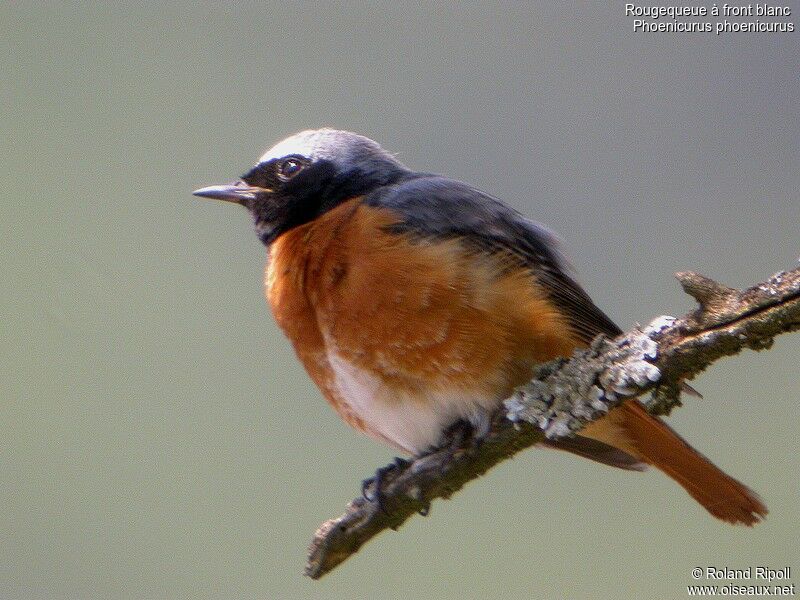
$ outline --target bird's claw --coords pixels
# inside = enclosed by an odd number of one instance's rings
[[[362,481],[362,496],[368,502],[376,504],[378,509],[387,514],[384,502],[385,497],[382,490],[385,476],[393,470],[405,468],[411,462],[396,456],[391,464],[376,470],[375,475]],[[372,488],[372,492],[370,494],[370,488]]]

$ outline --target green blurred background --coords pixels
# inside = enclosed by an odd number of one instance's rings
[[[337,514],[358,491],[360,481],[393,453],[344,426],[321,399],[268,314],[262,294],[264,252],[241,208],[194,199],[192,189],[236,178],[273,142],[300,129],[325,125],[355,130],[376,139],[411,167],[449,174],[491,192],[560,232],[589,292],[624,328],[663,313],[682,314],[692,307],[671,274],[691,268],[733,286],[745,286],[798,263],[800,214],[800,55],[796,34],[635,34],[623,3],[386,3],[143,4],[3,5],[0,11],[2,158],[0,214],[3,358],[0,396],[0,598],[405,598],[684,598],[692,567],[794,566],[797,572],[800,460],[797,364],[800,336],[778,338],[773,351],[724,360],[695,382],[706,399],[689,399],[669,422],[719,465],[760,492],[771,510],[768,521],[752,530],[719,524],[661,473],[626,473],[543,450],[527,451],[395,533],[387,532],[318,583],[302,577],[306,546],[318,523]]]

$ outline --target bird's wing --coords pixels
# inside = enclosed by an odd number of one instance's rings
[[[437,176],[421,175],[394,186],[385,188],[364,199],[367,204],[392,210],[402,218],[399,222],[391,226],[391,231],[425,239],[458,239],[475,252],[503,255],[513,259],[514,268],[527,268],[544,287],[549,297],[562,311],[575,335],[587,345],[599,333],[614,336],[622,332],[614,322],[597,307],[575,279],[571,268],[559,250],[558,238],[547,228],[528,219],[502,202],[463,183]]]

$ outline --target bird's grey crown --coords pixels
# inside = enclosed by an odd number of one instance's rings
[[[259,158],[258,165],[274,159],[292,155],[301,155],[314,161],[321,160],[329,160],[342,170],[366,162],[378,161],[391,163],[400,168],[405,168],[390,153],[386,151],[376,142],[366,137],[348,131],[325,128],[313,130],[306,130],[286,138],[268,150]]]

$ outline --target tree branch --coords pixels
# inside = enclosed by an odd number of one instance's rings
[[[309,548],[306,574],[317,580],[353,554],[367,541],[387,528],[396,529],[415,513],[427,514],[431,500],[448,497],[498,463],[545,438],[554,439],[572,434],[624,401],[652,392],[652,397],[643,402],[651,413],[666,414],[680,403],[680,391],[692,390],[683,384],[720,358],[739,353],[743,348],[768,349],[778,334],[800,329],[800,268],[779,274],[741,293],[690,271],[676,275],[684,290],[698,301],[699,308],[679,319],[661,316],[643,329],[637,327],[613,340],[598,336],[588,349],[576,351],[570,359],[558,359],[539,366],[532,381],[517,390],[493,416],[489,433],[478,446],[468,440],[453,440],[451,444],[386,472],[381,485],[382,507],[359,496],[347,506],[345,514],[320,525]]]

